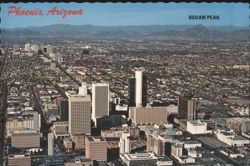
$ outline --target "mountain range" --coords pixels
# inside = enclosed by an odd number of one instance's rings
[[[10,39],[27,38],[25,39],[40,38],[50,38],[77,39],[81,38],[98,39],[115,39],[152,38],[156,37],[157,38],[181,37],[198,39],[203,40],[249,40],[249,27],[223,26],[214,26],[206,27],[202,25],[150,25],[114,26],[106,26],[84,25],[77,25],[57,24],[37,27],[18,28],[10,29],[2,28],[2,37],[7,40]]]

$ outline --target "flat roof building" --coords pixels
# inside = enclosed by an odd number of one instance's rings
[[[249,144],[250,144],[250,140],[246,138],[242,137],[244,136],[239,135],[232,131],[219,130],[215,132],[217,139],[218,139],[223,142],[231,146],[243,146]]]
[[[91,99],[89,95],[85,96],[84,96],[77,94],[72,94],[74,95],[68,94],[69,108],[69,132],[71,135],[74,134],[85,133],[90,135],[91,133]]]
[[[93,161],[90,159],[83,156],[76,156],[75,158],[70,160],[66,162],[65,161],[65,166],[93,166]]]
[[[85,145],[86,157],[92,159],[90,160],[105,161],[107,160],[107,144],[105,140],[103,138],[99,137],[87,137],[85,140]]]
[[[31,157],[26,155],[9,155],[8,158],[8,166],[31,166]]]
[[[53,132],[55,136],[56,140],[58,137],[68,137],[69,135],[69,126],[68,121],[56,121],[58,122],[53,122]]]
[[[100,118],[104,116],[109,115],[109,85],[107,84],[99,83],[95,83],[93,84],[92,85],[92,118],[95,123],[97,118]]]
[[[81,150],[85,149],[85,142],[86,134],[74,134],[73,136],[72,134],[72,139],[74,143],[74,149],[77,150]]]
[[[179,96],[178,103],[178,117],[181,119],[186,119],[190,121],[195,120],[196,118],[195,106],[195,102],[193,98],[193,95],[187,94],[186,94],[182,96]]]
[[[40,132],[34,131],[15,131],[12,135],[11,139],[12,145],[12,147],[21,148],[39,148],[40,146]]]
[[[173,165],[173,161],[169,158],[167,156],[159,157],[155,156],[154,153],[136,153],[132,154],[122,154],[121,157],[122,161],[128,166],[162,166],[171,166]]]
[[[129,117],[135,125],[140,124],[157,123],[165,123],[167,122],[168,112],[167,107],[144,107],[136,108],[138,107],[133,107],[129,109]]]
[[[191,133],[192,134],[205,134],[212,133],[212,130],[207,130],[207,123],[202,121],[196,120],[198,121],[187,121],[187,131]]]

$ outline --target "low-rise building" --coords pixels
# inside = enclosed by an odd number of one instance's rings
[[[167,107],[132,107],[130,108],[129,109],[129,118],[133,121],[131,122],[137,125],[138,124],[158,123],[165,123],[167,122],[168,112]]]
[[[68,121],[56,121],[58,122],[54,122],[53,125],[53,132],[55,136],[56,140],[58,138],[69,137],[68,127],[69,125],[68,126]]]
[[[25,131],[26,130],[22,131],[15,131],[12,135],[11,139],[12,145],[12,147],[23,148],[39,148],[40,146],[40,132],[34,131],[27,131],[29,130]]]
[[[250,143],[250,140],[240,135],[238,135],[234,132],[233,131],[217,130],[215,133],[215,134],[217,138],[218,139],[223,142],[231,146],[243,146]]]
[[[227,121],[227,127],[233,130],[237,131],[241,131],[245,133],[249,132],[250,130],[250,118],[243,118],[237,117],[235,118],[229,118],[225,121]]]
[[[188,140],[184,141],[184,148],[187,149],[194,149],[198,147],[202,147],[202,144],[199,142],[195,140]]]
[[[187,121],[187,131],[191,133],[192,134],[205,134],[212,133],[212,131],[211,130],[207,130],[207,124],[208,123],[204,122],[198,120],[196,121]]]
[[[8,158],[8,166],[31,166],[31,157],[26,155],[9,155]]]
[[[139,128],[133,127],[118,127],[116,128],[114,127],[108,130],[102,130],[101,132],[101,136],[104,137],[115,137],[119,138],[121,137],[123,133],[125,133],[129,132],[131,134],[129,135],[133,137],[137,137],[141,136],[139,134],[139,130],[140,132]]]
[[[10,137],[13,132],[18,130],[18,131],[30,129],[31,130],[35,130],[39,131],[41,126],[41,115],[36,112],[31,112],[25,111],[27,112],[23,112],[21,116],[17,118],[9,118],[7,122],[6,123],[6,127],[7,135]]]
[[[83,134],[74,134],[72,135],[72,139],[74,143],[74,149],[77,150],[81,150],[85,149],[85,142],[86,134],[82,133]]]
[[[73,147],[73,143],[71,139],[67,137],[65,139],[64,137],[63,144],[65,148],[66,152],[68,152],[72,151]]]
[[[171,166],[173,165],[173,161],[169,158],[167,156],[159,157],[159,158],[152,153],[132,153],[134,154],[128,153],[130,154],[124,154],[120,155],[122,161],[128,166],[135,166],[139,165],[148,166]]]
[[[65,166],[93,166],[93,160],[90,159],[83,156],[76,156],[75,158],[70,160],[66,162],[65,161]]]

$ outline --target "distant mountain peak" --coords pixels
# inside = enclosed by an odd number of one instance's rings
[[[217,26],[209,27],[202,25],[148,25],[114,26],[98,26],[89,24],[85,25],[56,24],[37,27],[18,28],[10,29],[3,29],[3,35],[6,39],[11,38],[15,39],[16,38],[23,37],[28,38],[32,37],[47,38],[48,36],[57,38],[59,36],[62,38],[90,38],[94,39],[103,38],[113,38],[117,39],[122,38],[136,38],[159,37],[189,37],[197,39],[208,40],[219,39],[226,40],[224,39],[233,40],[248,40],[248,34],[249,29],[247,27],[225,26]]]
[[[186,30],[188,31],[193,31],[206,33],[210,31],[208,28],[202,25],[196,25],[188,29]]]

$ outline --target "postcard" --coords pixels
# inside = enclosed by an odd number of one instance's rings
[[[250,66],[249,41],[249,3],[194,3],[157,2],[137,3],[106,2],[106,3],[71,2],[1,3],[0,71],[0,166],[73,166],[80,165],[97,166],[101,165],[118,166],[148,166],[215,165],[250,166],[250,118],[249,114],[250,98],[249,70]]]

